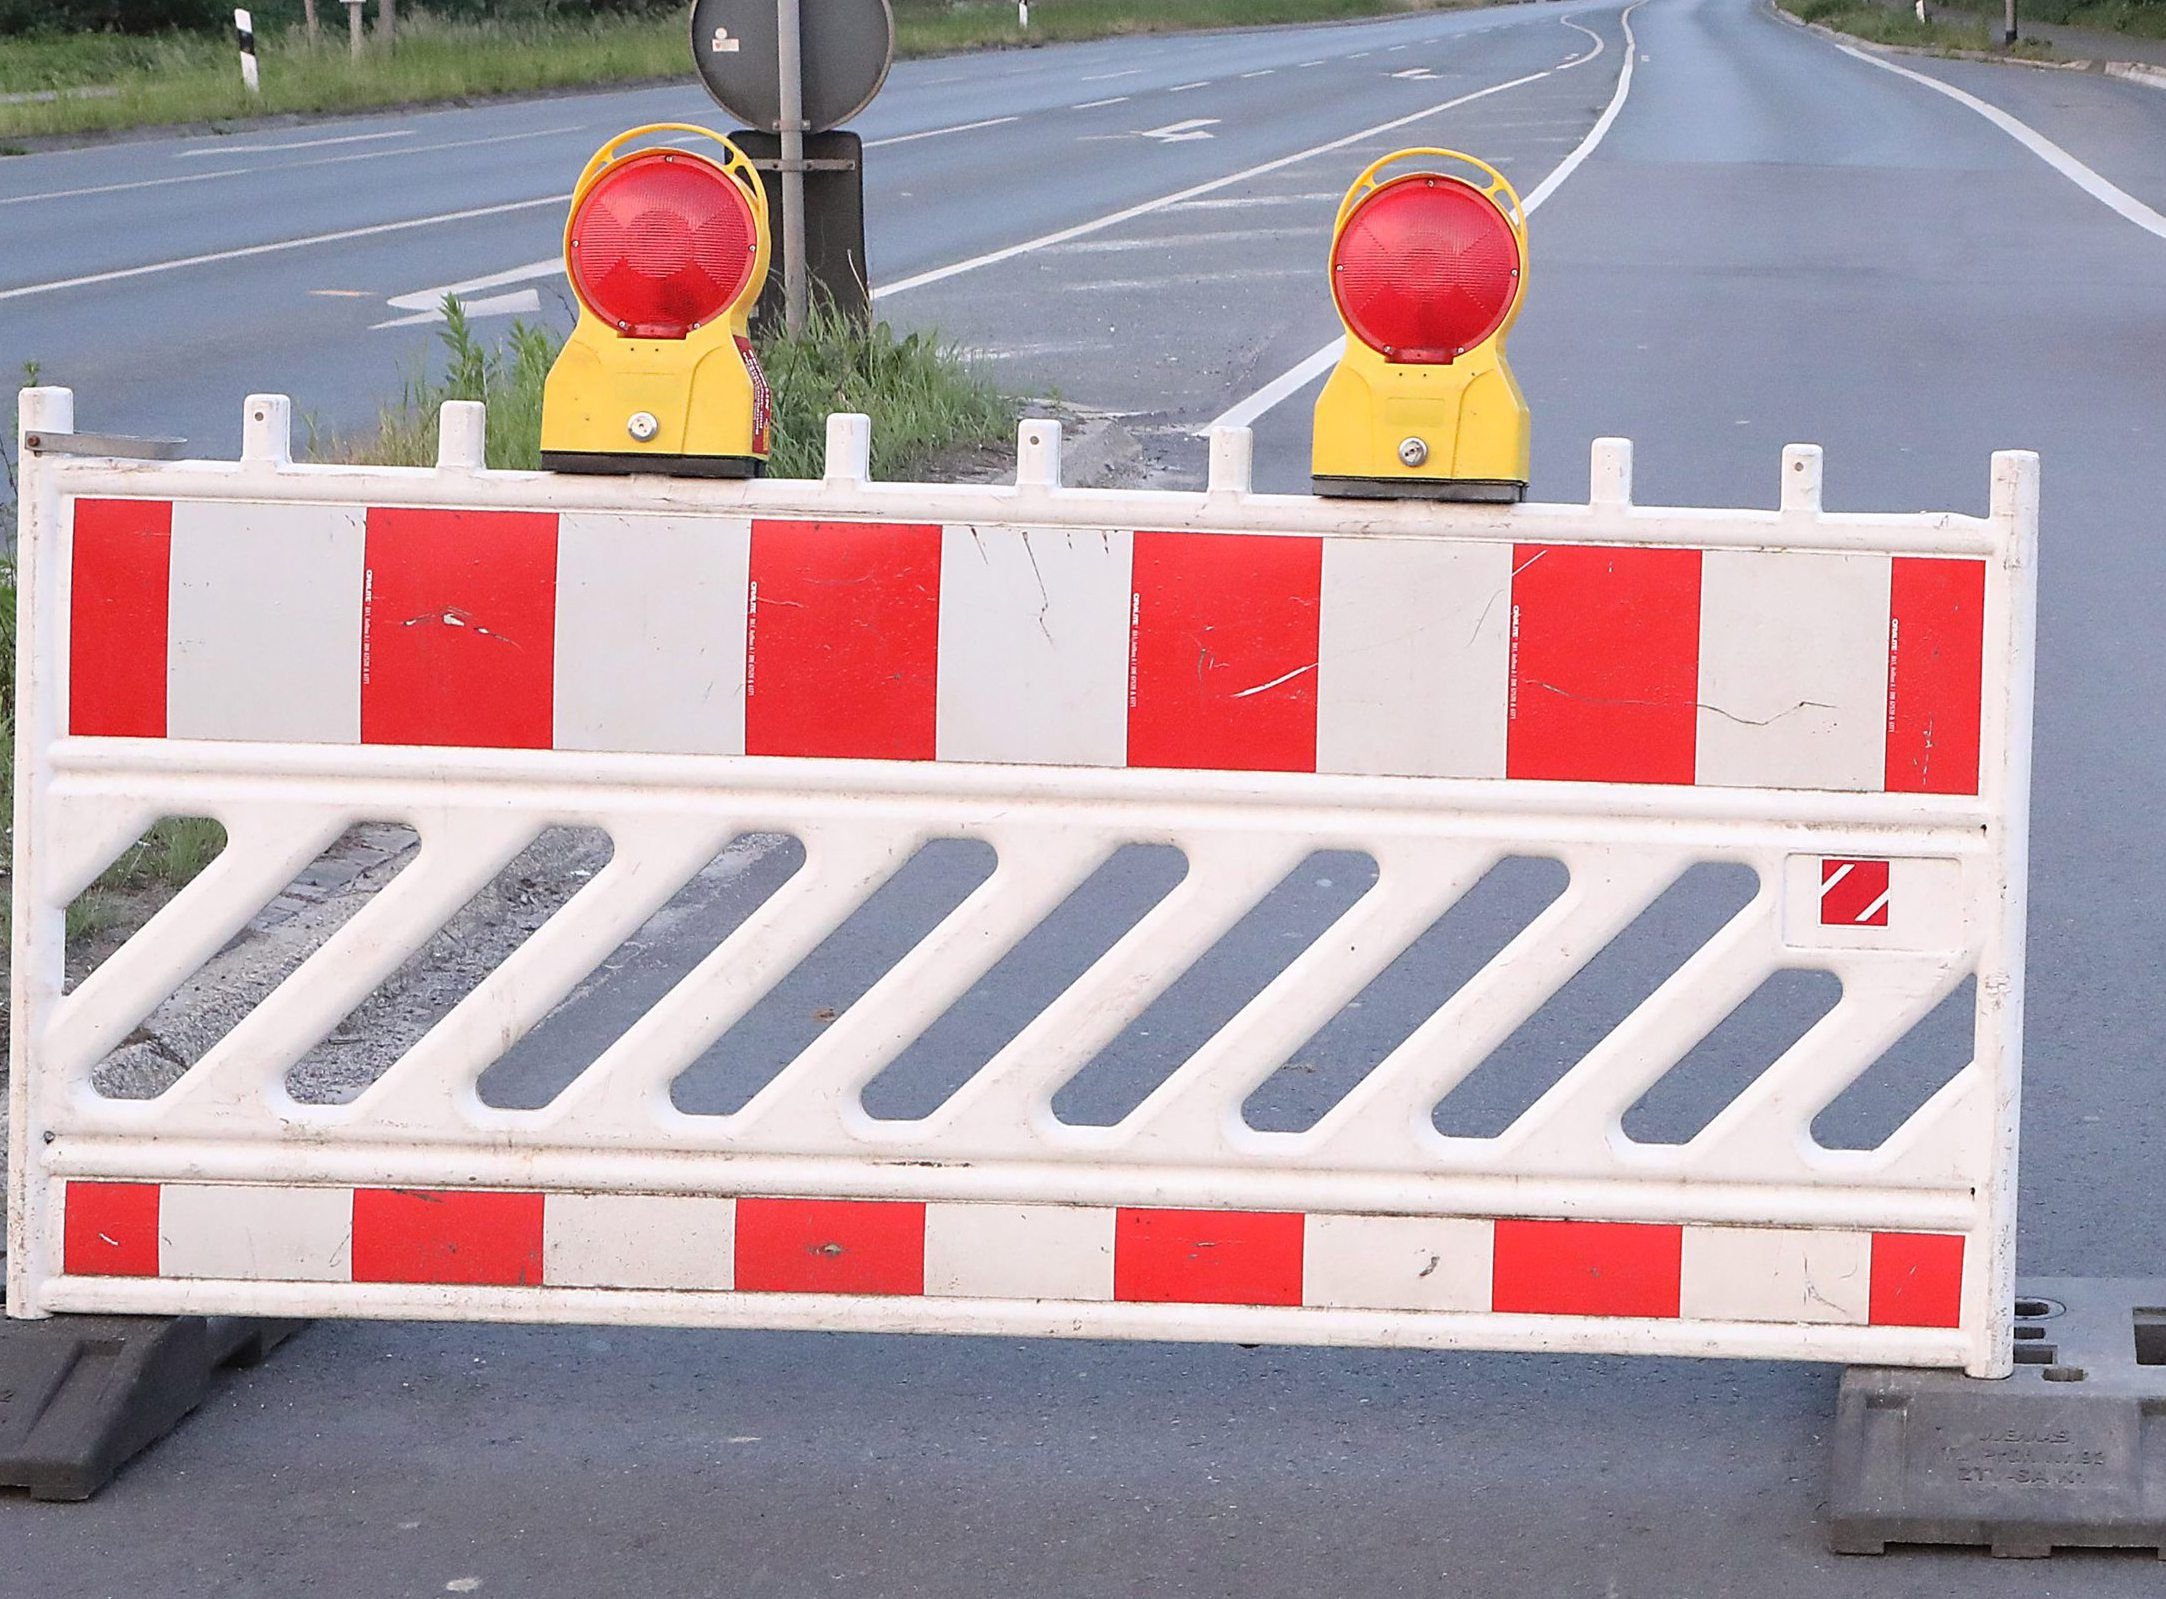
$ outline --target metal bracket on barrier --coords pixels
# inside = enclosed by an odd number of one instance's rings
[[[183,438],[141,437],[101,433],[34,433],[24,434],[23,446],[26,451],[37,454],[122,459],[173,460],[182,459],[188,442]]]

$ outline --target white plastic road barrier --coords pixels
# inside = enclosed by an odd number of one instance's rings
[[[294,464],[283,397],[251,398],[240,462],[126,460],[75,434],[66,390],[25,393],[8,1310],[632,1322],[1730,1355],[2009,1370],[2037,494],[2034,456],[1995,456],[1989,516],[1825,514],[1816,449],[1786,451],[1778,511],[1637,508],[1623,441],[1596,443],[1591,505],[1356,503],[1251,493],[1247,433],[1219,434],[1204,494],[1064,489],[1056,425],[1026,422],[1013,487],[869,482],[866,421],[832,418],[822,481],[567,478],[480,470],[479,407],[449,406],[433,471]],[[545,826],[606,829],[612,860],[376,1081],[342,1105],[296,1102],[286,1074]],[[349,826],[391,819],[419,831],[414,860],[157,1098],[105,1098],[92,1070]],[[686,1114],[670,1085],[927,839],[988,843],[998,869],[736,1112]],[[736,836],[795,835],[804,866],[544,1107],[492,1109],[476,1080]],[[1751,868],[1751,901],[1498,1137],[1440,1134],[1431,1109],[1680,875],[1703,861]],[[1373,856],[1376,884],[1113,1127],[1064,1123],[1052,1095],[1313,850]],[[912,1121],[868,1114],[860,1091],[1123,844],[1177,845],[1186,877],[932,1113]],[[1243,1101],[1498,861],[1516,854],[1561,861],[1570,886],[1303,1133],[1257,1131]],[[1621,1116],[1766,977],[1792,967],[1834,974],[1841,1000],[1685,1144],[1633,1142]],[[176,814],[217,818],[231,842],[210,867],[73,989],[63,987],[64,909],[146,826]],[[1974,1057],[1876,1150],[1824,1149],[1810,1125],[1895,1039],[1975,976]]]

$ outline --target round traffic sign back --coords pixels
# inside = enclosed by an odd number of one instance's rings
[[[888,0],[805,0],[801,7],[803,106],[810,133],[837,128],[860,113],[880,89],[893,56],[893,23]],[[691,12],[692,51],[696,68],[712,99],[746,126],[769,132],[780,132],[780,103],[777,7],[774,0],[695,0]]]

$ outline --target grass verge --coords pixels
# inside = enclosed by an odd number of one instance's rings
[[[1777,0],[1782,9],[1794,17],[1868,42],[1934,51],[1960,51],[2011,55],[2019,59],[2052,60],[2055,51],[2041,41],[2021,40],[2011,49],[2003,50],[1997,29],[1989,28],[1984,16],[1930,8],[1931,20],[1921,23],[1912,11],[1865,0]]]
[[[885,321],[865,328],[832,311],[814,310],[802,335],[762,335],[756,343],[774,395],[773,476],[818,477],[823,465],[826,416],[837,411],[862,412],[871,418],[874,473],[890,479],[912,476],[949,451],[1000,443],[1012,431],[1017,409],[967,355],[935,335],[917,331],[901,336]],[[456,299],[446,297],[440,377],[420,368],[407,377],[397,402],[383,409],[372,434],[311,439],[316,459],[385,465],[431,465],[436,459],[437,409],[448,400],[482,400],[488,407],[486,461],[497,469],[529,470],[538,468],[542,386],[562,340],[548,329],[515,322],[497,343],[477,336]]]
[[[337,112],[616,83],[690,78],[689,44],[683,13],[516,24],[455,23],[404,11],[396,50],[369,49],[357,60],[332,39],[311,52],[299,30],[258,33],[262,94],[252,98],[242,89],[233,44],[222,36],[68,34],[0,40],[0,95],[48,94],[56,97],[0,104],[0,153],[21,153],[7,139],[78,135],[160,124],[240,121],[264,115]],[[1033,0],[1028,34],[1018,27],[1014,0],[895,0],[898,54],[908,57],[990,47],[1226,26],[1323,21],[1461,7],[1475,0]]]

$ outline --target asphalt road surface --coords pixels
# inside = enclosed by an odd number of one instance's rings
[[[1512,353],[1536,412],[1536,494],[1583,496],[1591,436],[1636,438],[1641,501],[1771,504],[1781,444],[1822,442],[1834,507],[1983,509],[1990,449],[2038,448],[2047,469],[2021,1257],[2026,1272],[2147,1274],[2166,1258],[2156,966],[2166,854],[2150,801],[2165,785],[2166,229],[2166,93],[2095,76],[1904,59],[1898,64],[1998,107],[2067,158],[2059,167],[1969,105],[1731,0],[1650,0],[1632,13],[1634,78],[1605,139],[1587,148],[1627,52],[1616,4],[1552,4],[1352,26],[1096,45],[901,67],[863,129],[891,140],[873,164],[874,265],[890,313],[991,350],[1011,384],[1126,414],[1166,473],[1200,476],[1199,428],[1297,367],[1336,332],[1319,265],[1332,197],[1366,159],[1404,142],[1470,146],[1532,190],[1572,151],[1587,155],[1535,214],[1532,290]],[[226,1383],[202,1413],[87,1508],[0,1501],[0,1594],[1046,1594],[1770,1596],[2154,1595],[2163,1581],[2153,1557],[2062,1554],[2043,1566],[1940,1551],[1834,1558],[1816,1522],[1835,1372],[1800,1366],[1348,1351],[362,1324],[317,1326],[263,1369]],[[660,89],[0,162],[0,200],[248,165],[244,176],[1,205],[0,341],[78,387],[84,427],[176,430],[226,449],[241,392],[282,387],[332,421],[360,415],[413,335],[390,300],[547,261],[560,215],[553,204],[43,290],[39,284],[556,194],[596,138],[636,118],[697,112],[696,96]],[[789,867],[774,850],[693,906],[681,942],[623,961],[560,1028],[505,1064],[503,1094],[545,1086]],[[841,1004],[976,867],[953,850],[859,920],[747,1053],[780,1052],[815,998]],[[1248,949],[1166,1023],[1192,1029],[1284,957],[1270,948],[1361,887],[1323,862],[1273,897]],[[1266,486],[1302,484],[1312,385],[1254,417]],[[1673,908],[1675,937],[1728,890],[1711,882]],[[912,278],[1065,232],[1068,236],[911,287]],[[1155,1064],[1091,1087],[1112,1111]],[[548,278],[509,279],[479,293],[552,292]],[[1602,1009],[1584,995],[1560,1038]]]

